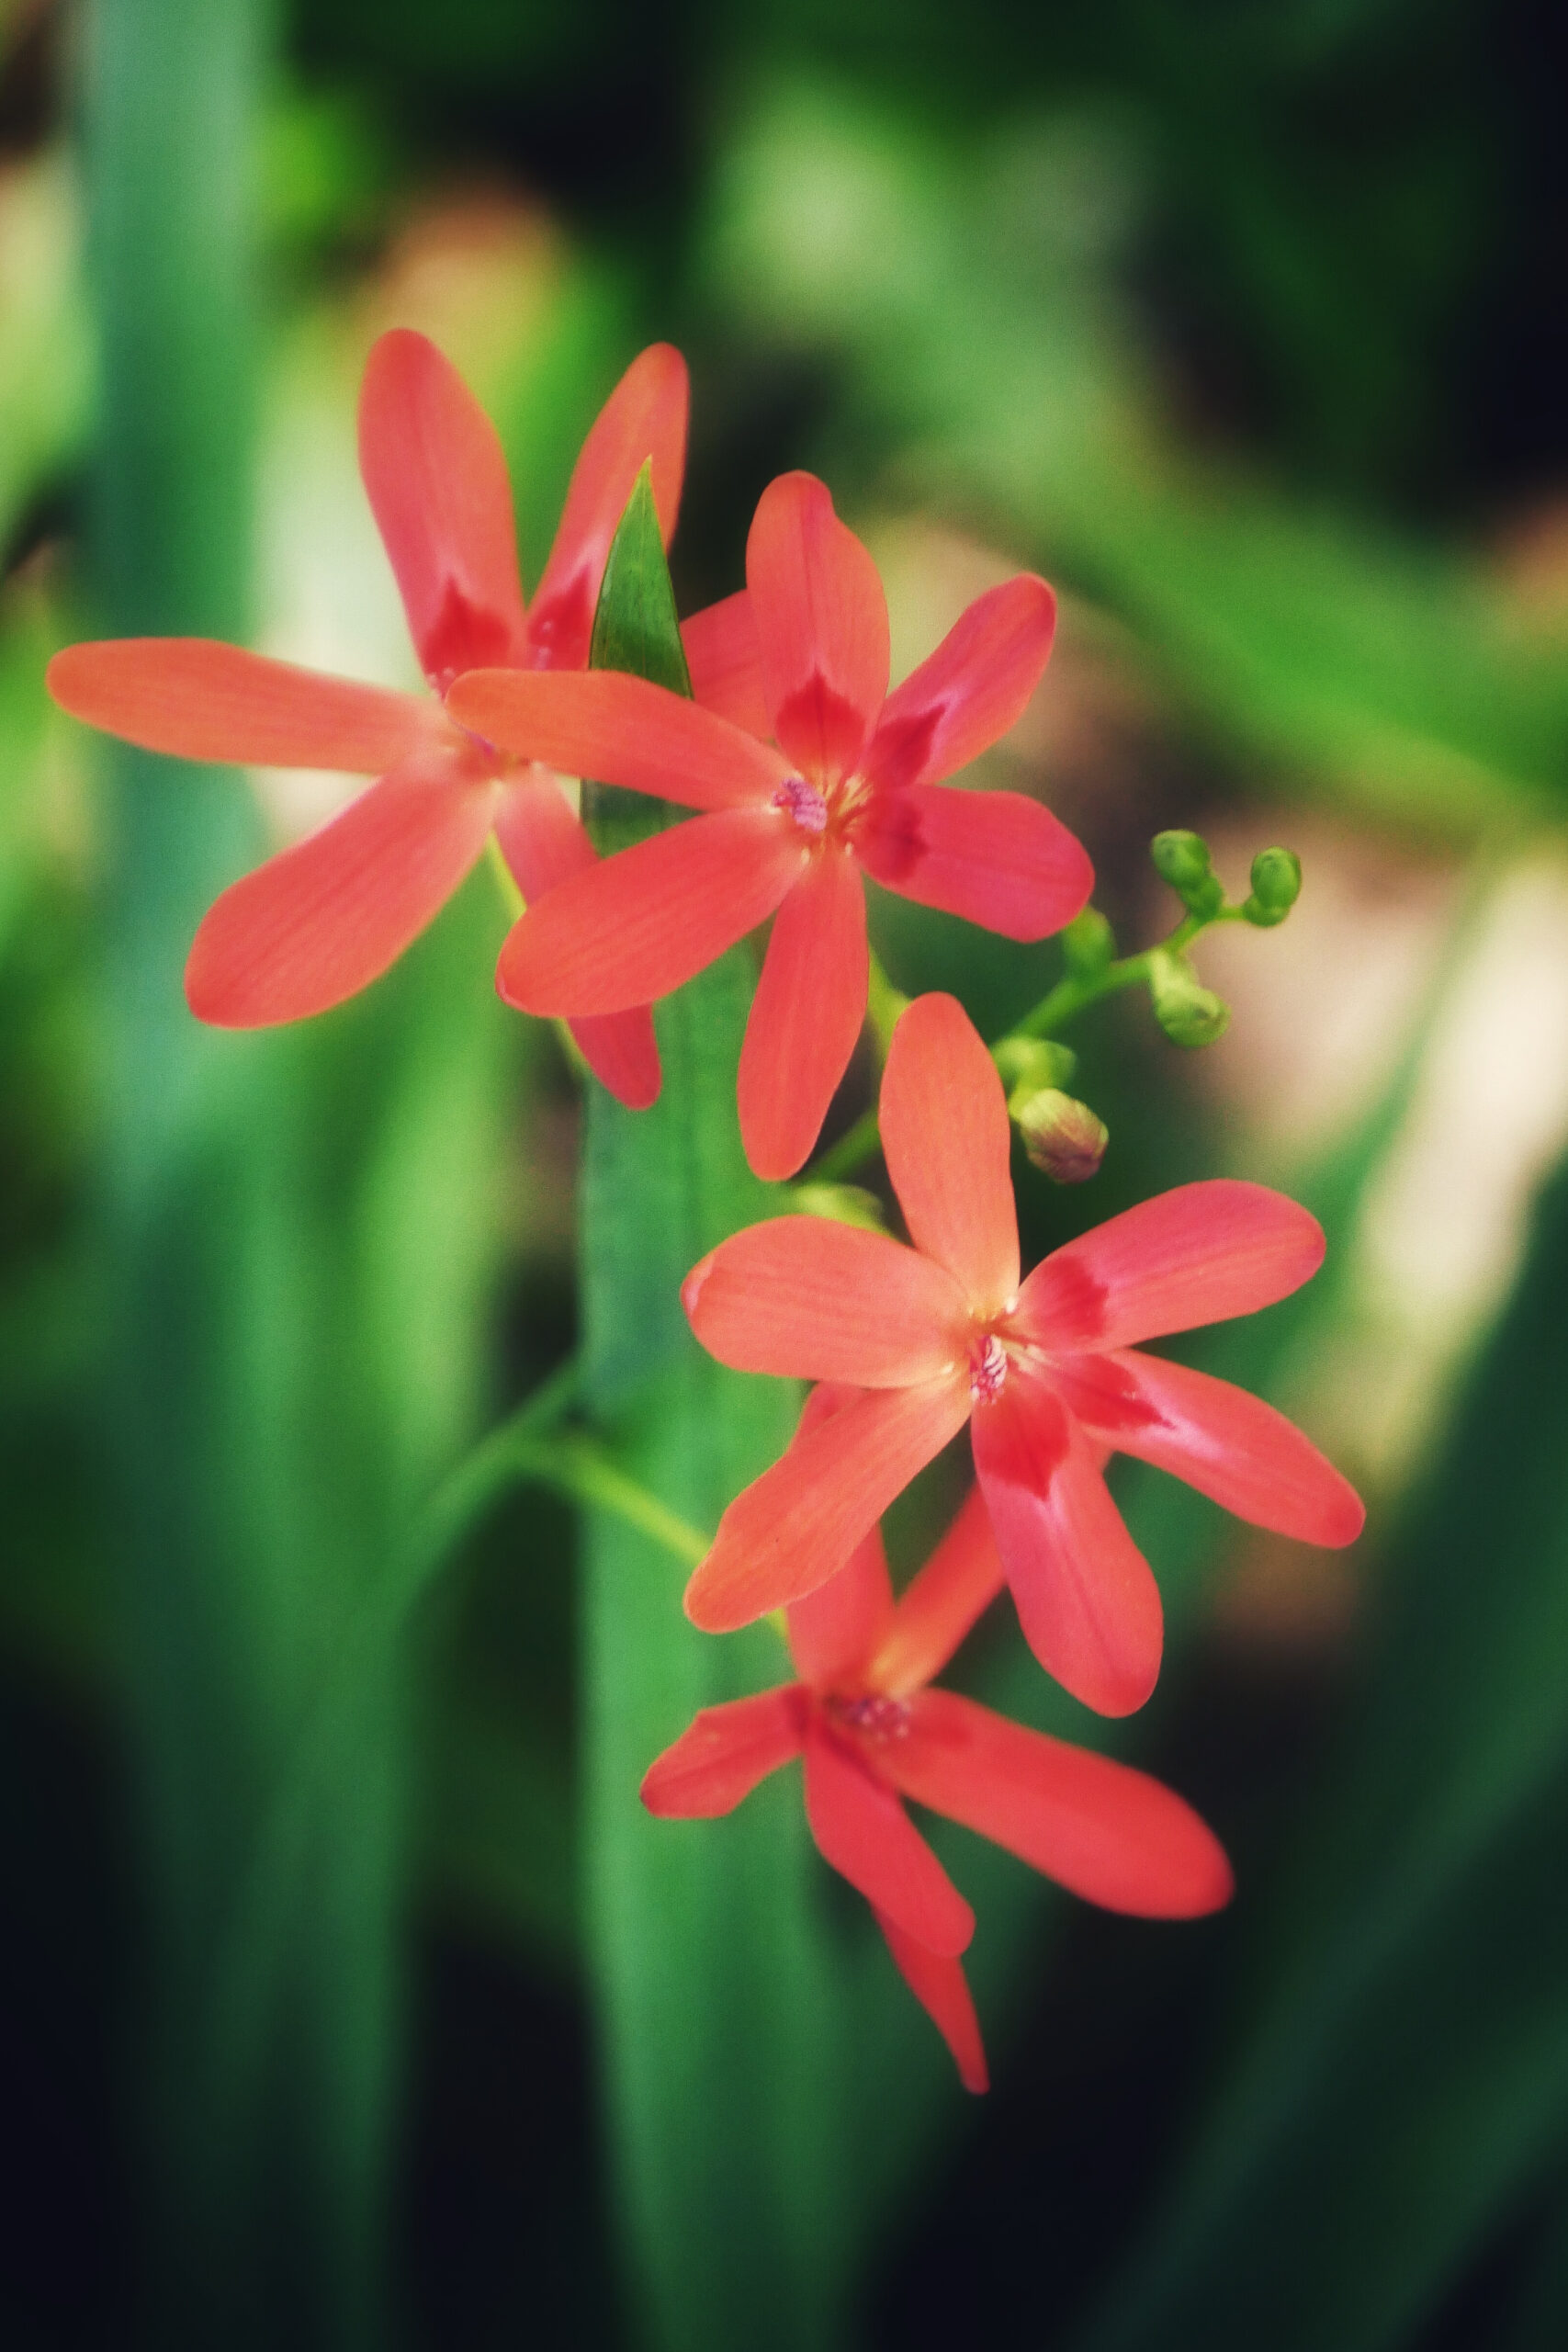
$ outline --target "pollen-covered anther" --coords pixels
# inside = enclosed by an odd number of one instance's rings
[[[1000,1394],[1007,1376],[1009,1361],[1006,1350],[995,1335],[987,1334],[972,1348],[970,1357],[970,1396],[974,1403],[990,1403]]]
[[[846,1727],[864,1737],[879,1740],[907,1737],[909,1725],[909,1707],[904,1700],[882,1694],[870,1694],[851,1699],[836,1698],[828,1702],[830,1713]]]
[[[812,836],[820,835],[826,829],[829,813],[826,797],[802,777],[791,776],[779,786],[772,797],[772,806],[786,810],[802,831]]]

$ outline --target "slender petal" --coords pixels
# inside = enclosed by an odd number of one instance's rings
[[[865,1388],[901,1387],[940,1376],[962,1360],[963,1302],[950,1278],[929,1260],[887,1236],[809,1215],[764,1220],[728,1238],[691,1271],[682,1285],[682,1299],[696,1336],[707,1351],[736,1370],[853,1384]]]
[[[750,594],[744,589],[692,616],[682,626],[682,635],[694,700],[764,741],[772,735],[772,719],[762,690],[760,645]]]
[[[569,775],[587,776],[701,810],[768,804],[791,770],[780,752],[683,696],[639,678],[606,670],[581,673],[476,671],[456,683],[446,707],[458,723],[480,738]]]
[[[874,1529],[834,1577],[788,1608],[788,1634],[791,1654],[802,1682],[814,1690],[853,1690],[865,1677],[866,1664],[883,1638],[894,1616],[893,1596],[880,1530]]]
[[[962,1964],[957,1959],[941,1957],[907,1934],[874,1905],[874,1912],[897,1969],[940,2031],[955,2062],[964,2088],[980,2095],[989,2089],[989,2078],[976,2015]]]
[[[815,854],[779,908],[747,1026],[739,1069],[738,1095],[739,1125],[748,1162],[759,1176],[773,1182],[795,1174],[809,1155],[856,1045],[865,1013],[869,968],[863,887],[858,868],[846,851],[829,846]]]
[[[869,1680],[874,1688],[891,1696],[904,1696],[921,1688],[942,1670],[985,1609],[1003,1588],[1005,1578],[984,1495],[976,1484],[935,1550],[901,1597],[872,1661]]]
[[[1162,1644],[1162,1611],[1154,1577],[1123,1525],[1084,1436],[1045,1384],[1021,1373],[1015,1363],[997,1398],[975,1409],[972,1432],[976,1471],[1025,1638],[1043,1667],[1077,1698],[1103,1714],[1122,1715],[1144,1704],[1157,1679]]]
[[[1294,1291],[1316,1271],[1325,1251],[1323,1230],[1308,1212],[1275,1191],[1249,1182],[1218,1178],[1176,1188],[1124,1212],[1058,1250],[1041,1262],[1023,1286],[1014,1326],[1054,1352],[1087,1349],[1106,1350],[1258,1310]]]
[[[874,1529],[835,1577],[788,1609],[787,1631],[791,1653],[801,1680],[815,1690],[856,1687],[856,1677],[882,1638],[893,1615],[893,1594],[879,1529]],[[857,1399],[863,1392],[847,1384],[822,1382],[807,1395],[792,1446]]]
[[[874,561],[859,541],[836,517],[826,485],[800,471],[778,478],[762,492],[748,538],[747,572],[761,652],[763,692],[779,745],[815,784],[836,780],[854,770],[887,693],[889,638],[886,600]]]
[[[653,836],[560,884],[527,911],[509,934],[502,952],[496,981],[507,1001],[532,1013],[574,1016],[613,1012],[656,1000],[690,978],[773,911],[806,863],[798,834],[769,810],[732,809],[693,820]]]
[[[641,1785],[641,1800],[649,1811],[660,1817],[711,1818],[729,1813],[770,1773],[801,1751],[803,1741],[803,1712],[798,1686],[789,1685],[700,1712],[685,1733],[652,1763]]]
[[[592,842],[554,772],[532,763],[505,785],[497,812],[496,831],[503,854],[527,902],[532,903],[572,875],[591,869],[599,862]],[[586,1060],[607,1089],[631,1109],[649,1108],[660,1092],[660,1065],[650,1009],[644,1005],[620,1012],[577,1020],[570,1030]]]
[[[400,591],[412,638],[424,673],[440,691],[463,669],[525,659],[526,640],[509,479],[498,435],[457,371],[429,340],[410,329],[397,329],[379,337],[367,360],[358,413],[361,475]]]
[[[1337,1548],[1356,1540],[1364,1523],[1364,1507],[1348,1483],[1288,1419],[1248,1392],[1188,1367],[1131,1350],[1110,1358],[1069,1358],[1056,1369],[1056,1384],[1071,1411],[1116,1449],[1171,1472],[1244,1520],[1288,1536]]]
[[[914,785],[900,791],[878,793],[854,832],[855,849],[868,873],[885,888],[915,902],[949,912],[1011,939],[1033,942],[1060,929],[1083,909],[1093,885],[1092,863],[1074,835],[1043,806],[1020,794]]]
[[[912,1002],[896,1023],[879,1100],[881,1137],[887,1170],[915,1246],[952,1273],[976,1316],[1001,1312],[1018,1291],[1020,1273],[1018,1234],[1010,1173],[1010,1128],[1001,1080],[991,1057],[955,998],[930,993]]]
[[[46,672],[47,687],[59,706],[85,722],[150,751],[197,760],[287,767],[317,767],[377,775],[452,734],[438,706],[425,698],[325,675],[203,638],[98,640],[68,647],[53,657]]]
[[[650,461],[653,499],[666,546],[672,533],[681,496],[689,404],[686,362],[671,345],[660,343],[646,349],[629,367],[596,420],[579,456],[550,556],[528,609],[527,628],[535,656],[558,668],[581,669],[588,661],[594,613],[608,550],[643,464]]]
[[[807,1721],[805,1743],[805,1795],[809,1826],[823,1858],[905,1932],[942,1957],[956,1957],[973,1939],[974,1914],[908,1818],[894,1791],[824,1726],[814,1710]]]
[[[864,759],[864,772],[878,786],[889,788],[938,782],[981,754],[1011,728],[1022,714],[1043,672],[1055,626],[1055,595],[1043,580],[1024,573],[994,588],[971,604],[938,647],[887,699]]]
[[[969,1826],[1085,1899],[1117,1911],[1158,1917],[1199,1917],[1224,1905],[1235,1888],[1230,1866],[1214,1835],[1186,1803],[1152,1776],[1017,1724],[955,1693],[931,1690],[912,1700],[908,1734],[884,1749],[888,1775],[905,1795]]]
[[[908,1388],[870,1392],[801,1442],[738,1497],[723,1516],[714,1546],[690,1579],[685,1597],[686,1614],[705,1632],[731,1631],[776,1607],[796,1600],[835,1575],[904,1487],[962,1427],[970,1408],[966,1382],[948,1380]]]
[[[340,1002],[378,977],[429,922],[479,856],[493,820],[498,790],[493,782],[455,783],[446,764],[434,769],[416,762],[381,779],[320,831],[236,883],[219,898],[198,928],[185,971],[187,1002],[199,1019],[224,1027],[254,1027],[304,1018]]]

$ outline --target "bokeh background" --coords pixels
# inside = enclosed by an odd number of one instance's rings
[[[10,2345],[849,2347],[1012,2342],[1072,2351],[1547,2352],[1568,2338],[1568,176],[1562,18],[1522,0],[1105,0],[1094,10],[1012,0],[686,1],[12,0],[0,12],[0,2072],[11,2185],[0,2208],[0,2326]],[[594,1689],[577,1594],[586,1514],[470,1450],[572,1351],[579,1102],[550,1033],[502,1012],[489,984],[505,911],[483,870],[405,963],[357,1003],[288,1036],[203,1036],[177,989],[193,922],[221,883],[336,805],[341,780],[184,770],[108,750],[50,709],[43,660],[74,635],[193,629],[392,683],[412,662],[353,464],[353,401],[368,343],[394,322],[434,334],[502,425],[534,577],[581,433],[636,349],[669,336],[692,362],[694,428],[674,574],[684,610],[738,585],[750,504],[773,471],[814,467],[884,564],[901,670],[981,587],[1027,564],[1063,592],[1058,650],[991,777],[1044,794],[1089,843],[1123,944],[1156,938],[1176,914],[1145,854],[1161,826],[1201,827],[1235,893],[1265,842],[1300,851],[1306,888],[1282,931],[1224,931],[1198,957],[1235,1015],[1221,1044],[1183,1055],[1124,999],[1083,1024],[1077,1084],[1112,1130],[1102,1175],[1073,1195],[1020,1170],[1031,1252],[1160,1185],[1224,1171],[1281,1183],[1324,1218],[1330,1267],[1302,1298],[1190,1351],[1297,1415],[1369,1494],[1368,1536],[1336,1556],[1253,1534],[1151,1473],[1118,1487],[1167,1591],[1172,1645],[1157,1698],[1132,1725],[1099,1727],[1047,1690],[998,1610],[959,1661],[968,1686],[1053,1728],[1115,1740],[1201,1805],[1238,1863],[1234,1909],[1196,1928],[1107,1920],[955,1833],[942,1848],[981,1915],[973,1968],[998,2088],[970,2103],[853,1906],[800,1851],[793,1792],[705,1838],[750,2007],[607,1941]],[[953,987],[993,1035],[1048,986],[1056,958],[882,899],[878,944],[900,985]],[[918,1560],[953,1491],[938,1472],[891,1529],[897,1560]],[[815,1939],[779,1960],[775,1879]]]

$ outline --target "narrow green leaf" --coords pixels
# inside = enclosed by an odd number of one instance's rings
[[[1568,1805],[1568,1408],[1561,1370],[1560,1302],[1568,1281],[1568,1178],[1559,1177],[1541,1204],[1533,1248],[1511,1307],[1476,1371],[1435,1476],[1396,1548],[1375,1647],[1301,1847],[1286,1860],[1248,2021],[1215,2088],[1200,2138],[1178,2164],[1164,2208],[1081,2341],[1094,2352],[1146,2352],[1200,2332],[1207,2343],[1373,2352],[1405,2342],[1536,2167],[1554,2155],[1568,2127],[1568,1917],[1559,1894]]]
[[[681,637],[677,611],[651,487],[650,460],[642,467],[607,557],[592,638],[590,666],[632,673],[689,697],[691,682]]]
[[[589,1519],[585,1660],[587,1919],[631,2298],[669,2352],[728,2352],[737,2344],[814,2352],[836,2340],[841,2278],[832,1960],[818,1914],[819,1883],[796,1792],[781,1774],[724,1823],[656,1823],[637,1802],[642,1773],[700,1707],[784,1679],[789,1669],[774,1637],[761,1628],[722,1642],[695,1632],[681,1611],[686,1569],[647,1534],[597,1511]],[[631,1114],[595,1087],[588,1099],[581,1227],[586,1404],[615,1438],[616,1455],[671,1513],[711,1527],[732,1495],[784,1448],[795,1408],[788,1388],[726,1373],[695,1347],[680,1307],[679,1284],[694,1260],[726,1234],[768,1212],[771,1195],[744,1165],[735,1110],[736,1068],[754,975],[740,947],[659,1009],[664,1090],[653,1110]],[[675,611],[645,472],[616,537],[594,632],[595,657],[684,688]],[[617,842],[666,821],[666,810],[592,791],[590,821]]]

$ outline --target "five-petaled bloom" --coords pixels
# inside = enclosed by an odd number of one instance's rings
[[[769,915],[776,916],[741,1053],[738,1105],[747,1156],[760,1175],[783,1179],[805,1162],[852,1052],[866,1009],[868,963],[862,869],[891,890],[1021,940],[1037,940],[1066,924],[1087,901],[1093,873],[1081,845],[1045,808],[1021,794],[945,789],[942,782],[997,741],[1022,712],[1049,655],[1055,602],[1043,580],[1021,575],[976,600],[933,653],[890,695],[888,613],[875,566],[814,477],[795,472],[764,492],[748,537],[748,591],[709,610],[688,633],[697,703],[636,678],[601,671],[572,678],[471,673],[453,692],[451,708],[480,736],[553,764],[706,812],[576,876],[525,913],[502,951],[501,992],[527,1012],[581,1017],[658,998],[685,981]]]
[[[428,923],[474,865],[492,831],[527,901],[596,862],[593,850],[555,774],[477,741],[443,706],[455,677],[475,665],[579,670],[586,664],[600,582],[612,537],[645,461],[666,539],[679,503],[689,401],[685,362],[669,345],[648,348],[624,375],[582,446],[552,549],[531,604],[523,602],[506,462],[493,427],[453,368],[422,334],[395,329],[370,351],[358,413],[361,470],[432,695],[403,694],[311,672],[208,639],[114,639],[66,648],[51,664],[47,681],[58,703],[81,718],[148,749],[199,760],[340,770],[379,779],[325,826],[223,892],[199,927],[186,967],[187,1000],[202,1020],[240,1028],[294,1020],[335,1005],[378,977]],[[637,1108],[658,1096],[660,1064],[648,1005],[628,1001],[607,1017],[573,1023],[581,1050],[605,1084]]]
[[[913,1247],[875,1233],[799,1215],[751,1226],[718,1246],[689,1274],[682,1295],[696,1337],[724,1363],[750,1372],[852,1383],[867,1392],[802,1442],[736,1498],[687,1591],[687,1611],[705,1630],[728,1630],[807,1593],[832,1575],[917,1471],[969,1421],[976,1469],[1025,1635],[1041,1662],[1074,1694],[1104,1713],[1130,1713],[1148,1697],[1158,1673],[1163,1625],[1157,1586],[1109,1496],[1100,1467],[1107,1452],[1128,1453],[1172,1472],[1250,1522],[1317,1544],[1341,1546],[1359,1533],[1364,1511],[1353,1489],[1291,1423],[1247,1392],[1129,1344],[1256,1310],[1294,1291],[1320,1264],[1325,1240],[1314,1217],[1283,1196],[1253,1183],[1222,1180],[1183,1185],[1136,1206],[1053,1252],[1021,1283],[1006,1104],[995,1064],[954,999],[928,994],[907,1009],[895,1030],[880,1097],[882,1148]]]
[[[647,1773],[642,1799],[660,1816],[708,1817],[730,1812],[768,1772],[802,1755],[808,1825],[824,1858],[867,1897],[898,1968],[947,2041],[967,2089],[987,2088],[978,2023],[959,1957],[973,1935],[974,1914],[904,1811],[905,1797],[966,1825],[1079,1895],[1113,1910],[1156,1917],[1193,1917],[1217,1909],[1232,1894],[1231,1869],[1214,1836],[1182,1799],[1145,1773],[1021,1726],[957,1694],[928,1688],[1002,1583],[1001,1564],[977,1490],[900,1600],[894,1603],[879,1532],[873,1531],[834,1578],[788,1610],[788,1634],[798,1681],[705,1712]],[[853,1392],[818,1388],[807,1403],[797,1446],[852,1403]]]

